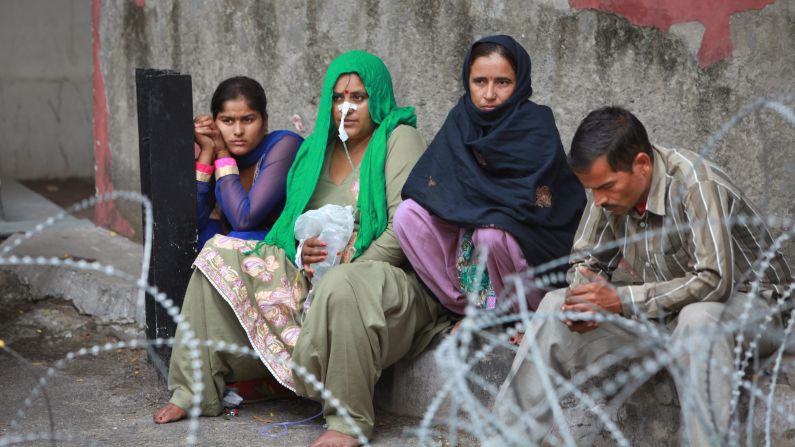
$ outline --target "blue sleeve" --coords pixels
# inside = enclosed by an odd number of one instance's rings
[[[197,180],[196,182],[197,186],[197,205],[198,227],[198,232],[201,233],[207,226],[210,219],[209,217],[215,205],[215,198],[212,193],[211,182],[205,182]]]
[[[227,175],[218,179],[216,187],[216,197],[224,215],[234,231],[248,231],[261,228],[265,220],[282,201],[286,192],[286,178],[302,140],[299,136],[289,133],[274,144],[260,164],[259,174],[247,194],[238,175]]]

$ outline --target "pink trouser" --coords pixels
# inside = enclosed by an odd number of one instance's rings
[[[467,229],[458,227],[432,215],[420,205],[411,199],[406,199],[397,209],[393,219],[393,227],[401,246],[416,272],[446,308],[462,315],[467,305],[466,295],[461,292],[456,265],[457,250]],[[505,288],[504,276],[525,271],[528,267],[521,250],[514,238],[505,231],[491,228],[474,229],[472,239],[475,247],[481,249],[488,248],[488,254],[486,266],[493,289],[498,298],[502,298],[502,293]],[[530,309],[535,311],[544,293],[531,293],[526,298]],[[518,302],[513,308],[518,311]]]

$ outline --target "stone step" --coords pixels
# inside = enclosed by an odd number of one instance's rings
[[[0,269],[15,275],[21,283],[27,286],[34,297],[52,296],[70,300],[81,313],[98,317],[100,321],[120,323],[144,322],[143,312],[135,310],[139,292],[135,284],[98,272],[60,266],[4,265]],[[62,227],[49,229],[35,235],[30,240],[23,240],[21,234],[16,234],[0,244],[0,251],[5,247],[13,247],[4,257],[15,255],[19,257],[53,257],[77,261],[98,262],[137,277],[141,273],[142,246],[101,228],[92,226]],[[19,246],[14,247],[17,240],[23,241]]]
[[[437,363],[436,356],[440,341],[438,338],[429,348],[416,358],[403,360],[384,371],[376,387],[376,401],[381,408],[393,413],[416,417],[422,417],[429,405],[449,380]],[[473,372],[497,387],[505,380],[515,354],[508,349],[498,348],[487,355],[473,367]],[[494,396],[481,387],[471,386],[472,393],[485,405],[492,406]],[[448,408],[451,400],[447,396],[440,408]]]
[[[641,386],[610,416],[631,445],[668,445],[677,444],[680,422],[680,406],[673,380],[666,371],[661,371]],[[450,379],[436,361],[439,344],[438,339],[435,344],[415,359],[404,360],[387,369],[376,386],[376,402],[379,408],[396,414],[422,418],[429,407]],[[788,422],[783,414],[795,415],[795,390],[790,386],[788,376],[795,377],[795,356],[788,355],[782,363],[783,369],[775,389],[775,403],[783,407],[785,412],[774,412],[771,425],[771,445],[795,445],[795,427]],[[589,411],[588,407],[570,395],[561,402],[571,431],[578,445],[611,446],[616,442]],[[514,352],[504,348],[498,348],[484,357],[472,370],[498,389],[507,375],[513,362]],[[753,430],[758,443],[762,441],[766,411],[765,401],[755,400]],[[492,408],[495,395],[470,382],[469,390],[485,407]],[[452,407],[451,395],[443,399],[436,416],[440,421],[450,416],[446,410]],[[764,392],[769,389],[770,377],[762,377],[760,381],[760,389]],[[741,414],[748,415],[747,400]],[[745,431],[740,434],[745,439]]]

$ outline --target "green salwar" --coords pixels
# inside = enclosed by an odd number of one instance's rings
[[[433,336],[446,328],[449,324],[444,310],[426,291],[414,274],[380,261],[363,262],[341,265],[332,269],[318,286],[315,297],[293,354],[293,361],[307,368],[336,397],[343,401],[349,413],[366,436],[370,436],[375,422],[373,395],[375,385],[383,369],[395,363],[403,357],[419,354],[430,342]],[[296,393],[324,403],[324,413],[329,429],[352,434],[348,425],[313,387],[296,377]]]
[[[240,325],[232,309],[215,290],[209,280],[199,270],[194,270],[186,294],[186,298],[181,311],[184,320],[189,321],[195,338],[202,341],[207,340],[223,341],[241,346],[250,346],[246,333]],[[201,365],[201,382],[204,386],[202,391],[201,414],[208,416],[217,416],[223,411],[222,398],[226,383],[266,377],[268,370],[260,359],[238,353],[234,354],[224,351],[199,345]],[[195,386],[189,353],[189,348],[182,343],[184,335],[184,325],[180,324],[177,329],[169,370],[168,387],[172,395],[170,402],[186,410],[191,407]]]
[[[195,270],[187,290],[182,313],[200,340],[222,341],[252,347],[260,359],[225,353],[215,347],[200,346],[202,365],[202,415],[218,415],[222,410],[221,400],[225,383],[271,375],[283,385],[299,394],[321,402],[329,429],[353,435],[352,428],[339,416],[336,408],[301,377],[291,371],[293,362],[306,368],[346,409],[365,436],[370,436],[374,425],[373,390],[382,370],[404,357],[419,354],[435,336],[449,326],[448,314],[410,271],[392,229],[392,217],[401,200],[400,191],[407,176],[425,146],[415,128],[399,125],[389,138],[384,172],[389,222],[386,230],[352,263],[339,265],[328,271],[315,288],[311,308],[302,316],[302,308],[308,292],[308,283],[281,248],[262,244],[256,254],[250,252],[257,243],[218,235],[210,240],[195,261]],[[169,383],[173,403],[184,409],[189,408],[192,397],[197,391],[193,380],[188,348],[179,342],[184,333],[180,326],[172,355]],[[336,184],[327,176],[330,157],[326,157],[322,174],[307,209],[315,209],[327,203],[355,206],[358,195],[358,176],[355,170],[341,184]]]

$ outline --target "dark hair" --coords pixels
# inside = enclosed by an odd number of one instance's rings
[[[603,156],[607,156],[607,162],[613,171],[621,171],[632,172],[632,166],[637,154],[642,152],[648,154],[653,161],[653,152],[646,130],[641,122],[631,113],[627,110],[616,106],[610,106],[597,109],[589,113],[585,119],[579,124],[572,141],[568,161],[569,165],[573,171],[580,172],[590,169],[595,160]]]
[[[211,112],[214,119],[223,110],[223,106],[226,101],[233,100],[240,98],[244,98],[250,108],[260,113],[263,119],[267,117],[267,100],[265,92],[260,83],[253,79],[243,76],[236,76],[225,80],[220,83],[213,94],[211,101]]]
[[[508,61],[515,72],[516,72],[517,62],[515,56],[511,53],[503,46],[497,43],[491,42],[480,42],[473,45],[470,57],[470,68],[477,58],[489,56],[494,53],[496,53],[503,57]]]

